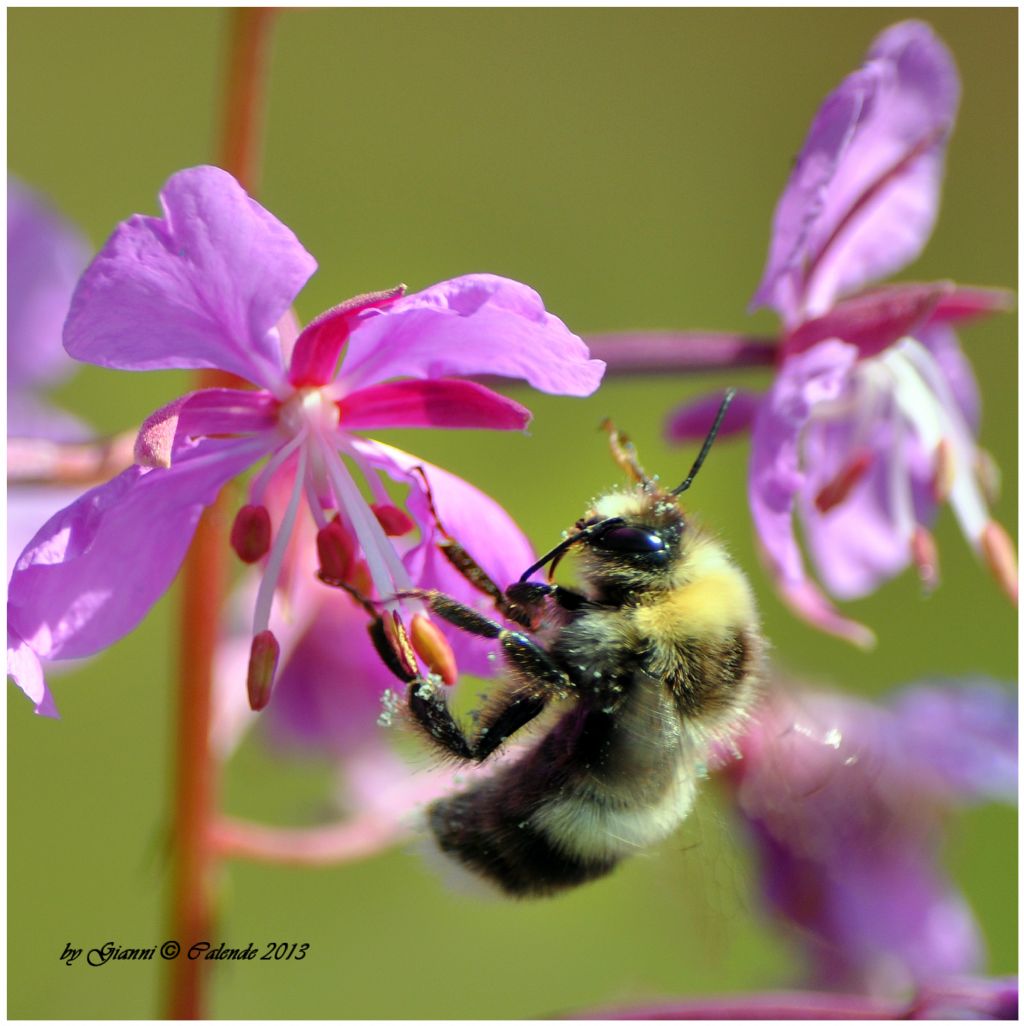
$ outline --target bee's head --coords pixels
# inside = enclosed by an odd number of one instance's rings
[[[660,492],[639,488],[632,492],[612,492],[599,499],[585,517],[578,521],[569,537],[579,553],[581,575],[601,592],[647,590],[670,586],[686,550],[687,525],[682,511],[673,497]]]
[[[705,459],[735,392],[730,389],[726,393],[714,422],[690,472],[679,486],[667,492],[645,474],[638,462],[632,444],[606,421],[610,431],[613,456],[637,484],[631,492],[612,492],[600,498],[559,544],[527,570],[521,577],[522,582],[538,569],[548,565],[549,578],[566,552],[574,548],[581,554],[581,570],[588,582],[601,591],[635,591],[669,586],[683,564],[692,529],[688,529],[676,497],[688,489]]]

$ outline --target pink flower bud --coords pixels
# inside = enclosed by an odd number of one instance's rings
[[[251,564],[262,558],[270,549],[272,529],[268,510],[263,505],[247,505],[239,509],[231,529],[230,542],[235,552],[243,562]]]
[[[269,704],[275,674],[280,653],[280,647],[273,633],[269,629],[261,632],[253,638],[248,669],[247,688],[250,707],[255,711],[261,710]]]

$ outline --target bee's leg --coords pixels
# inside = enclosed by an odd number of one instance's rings
[[[526,606],[536,606],[548,596],[560,607],[568,611],[575,611],[586,606],[594,606],[592,602],[583,595],[565,588],[559,585],[529,582],[519,582],[511,584],[506,591],[506,599],[515,604]]]
[[[408,691],[408,708],[415,721],[431,741],[446,753],[468,761],[479,762],[485,759],[510,737],[542,711],[547,698],[538,694],[517,695],[505,701],[487,716],[485,725],[473,737],[469,737],[452,715],[439,688],[429,682],[417,681],[410,684]]]
[[[530,686],[551,692],[562,692],[572,686],[569,676],[544,649],[526,634],[506,629],[502,625],[455,599],[440,592],[428,590],[400,592],[397,597],[413,597],[425,602],[433,613],[449,623],[471,634],[499,641],[507,665]]]
[[[437,512],[429,482],[422,467],[413,467],[422,479],[429,508],[440,538],[436,543],[437,547],[454,568],[474,587],[492,601],[496,609],[504,616],[522,626],[531,627],[534,610],[527,609],[507,599],[506,594],[455,538],[450,535],[444,527]]]
[[[608,432],[611,451],[614,460],[632,481],[645,487],[650,484],[650,480],[638,460],[638,456],[634,445],[628,437],[617,429],[610,418],[606,418],[599,426]]]

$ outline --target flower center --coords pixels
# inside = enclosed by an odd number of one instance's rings
[[[318,435],[329,434],[336,429],[340,421],[340,411],[337,403],[324,394],[322,389],[313,387],[305,387],[297,390],[281,405],[278,416],[278,423],[289,437],[295,437],[305,428]]]

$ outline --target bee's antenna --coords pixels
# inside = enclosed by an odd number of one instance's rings
[[[554,560],[559,559],[568,548],[597,534],[602,534],[611,528],[620,525],[625,521],[620,517],[611,517],[591,525],[564,539],[529,568],[521,575],[519,583],[524,583],[535,572]]]
[[[677,487],[670,492],[671,496],[677,496],[686,491],[691,485],[706,458],[709,451],[718,433],[728,408],[736,394],[736,388],[730,388],[726,391],[713,423],[698,455],[686,479]]]

